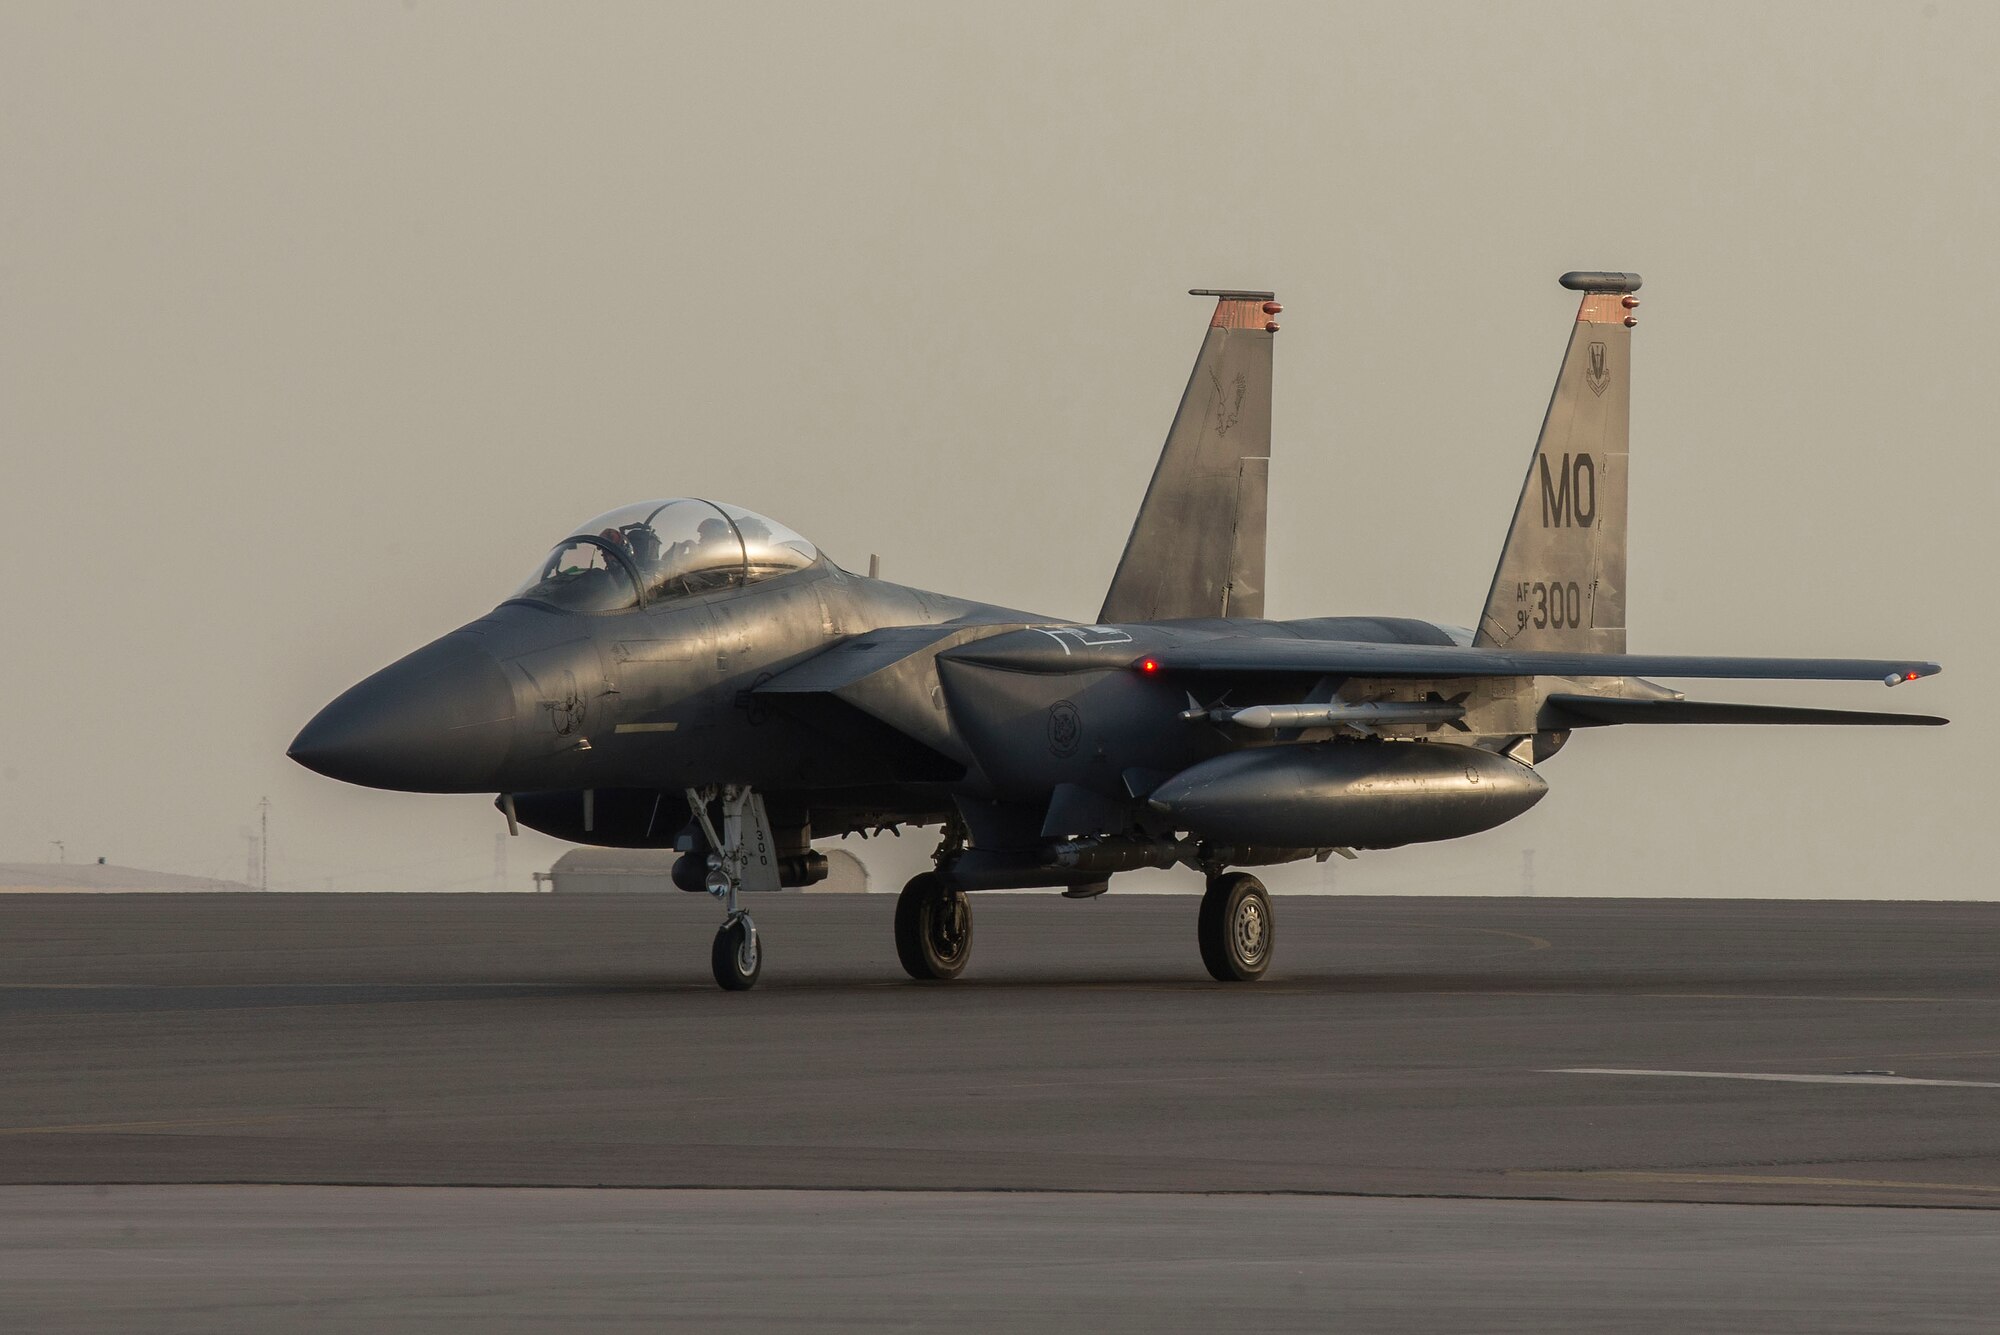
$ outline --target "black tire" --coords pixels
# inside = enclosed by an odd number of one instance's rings
[[[1248,982],[1260,979],[1268,967],[1274,944],[1274,924],[1266,888],[1253,876],[1242,873],[1227,873],[1210,878],[1201,906],[1198,933],[1201,956],[1210,975],[1221,982]]]
[[[960,975],[970,958],[973,928],[969,897],[962,891],[946,888],[937,873],[925,873],[912,878],[902,890],[896,909],[895,934],[898,957],[908,975],[918,981],[949,980]]]
[[[754,986],[760,976],[763,959],[761,943],[750,931],[747,923],[740,919],[726,922],[715,936],[711,953],[712,972],[718,985],[727,991],[745,991]]]

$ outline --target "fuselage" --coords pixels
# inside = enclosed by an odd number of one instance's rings
[[[527,823],[582,842],[669,845],[685,825],[684,791],[724,783],[753,786],[820,835],[896,822],[934,823],[969,801],[1042,824],[1058,791],[1130,802],[1137,773],[1158,780],[1229,752],[1333,732],[1243,733],[1181,718],[1190,705],[1207,707],[1198,683],[1151,681],[1132,664],[1164,646],[1227,635],[1417,644],[1462,644],[1469,632],[1403,618],[1211,619],[1098,627],[856,576],[821,556],[809,566],[748,585],[602,612],[514,598],[357,684],[309,722],[291,749],[295,759],[335,778],[390,790],[512,795]],[[872,632],[933,628],[863,677],[864,689],[779,693],[769,688],[805,662],[837,664],[844,643],[866,648]],[[1470,724],[1449,737],[1495,749],[1535,732],[1534,701],[1503,697],[1468,699]],[[1304,677],[1245,705],[1305,700],[1320,683]],[[1375,732],[1423,740],[1439,730],[1416,724]],[[1399,697],[1419,701],[1451,683],[1415,683]]]

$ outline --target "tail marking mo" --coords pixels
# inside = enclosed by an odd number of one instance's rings
[[[1597,506],[1596,464],[1588,452],[1572,455],[1565,453],[1553,476],[1547,454],[1538,455],[1542,528],[1567,527],[1590,528],[1595,521]]]

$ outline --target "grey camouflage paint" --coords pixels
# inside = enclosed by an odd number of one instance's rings
[[[758,582],[618,611],[579,612],[516,599],[361,682],[307,723],[290,750],[301,763],[343,781],[409,791],[492,792],[520,822],[581,843],[688,846],[688,790],[743,784],[764,797],[780,857],[799,857],[817,837],[900,824],[947,826],[937,865],[945,884],[1096,887],[1119,869],[1184,864],[1210,870],[1462,835],[1525,811],[1545,790],[1533,766],[1556,752],[1573,728],[1632,722],[1939,723],[1932,717],[1690,703],[1639,675],[1904,681],[1938,670],[1922,661],[1633,656],[1624,654],[1625,494],[1632,275],[1566,275],[1585,294],[1478,632],[1395,618],[1261,619],[1272,337],[1264,294],[1223,294],[1097,625],[1084,626],[856,576],[825,560]],[[1319,706],[1273,715],[1319,726],[1236,726],[1237,713],[1258,706]],[[1560,616],[1528,591],[1562,585]]]

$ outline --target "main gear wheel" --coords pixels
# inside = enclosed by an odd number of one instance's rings
[[[973,926],[969,899],[964,891],[948,888],[936,872],[920,874],[908,881],[898,900],[895,921],[896,951],[905,970],[914,979],[925,981],[957,978],[970,959]]]
[[[1198,935],[1203,962],[1211,976],[1222,982],[1250,982],[1262,977],[1269,964],[1274,943],[1274,926],[1268,894],[1260,881],[1246,873],[1226,873],[1210,877],[1201,905]]]

